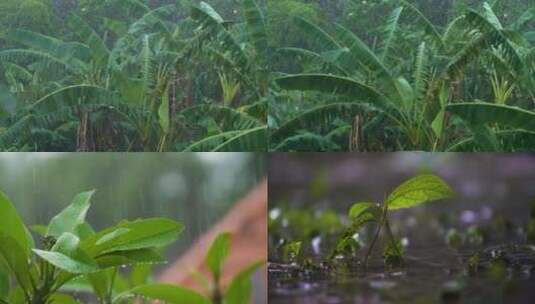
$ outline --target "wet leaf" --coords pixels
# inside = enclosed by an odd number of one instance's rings
[[[114,252],[101,256],[96,259],[98,264],[100,268],[106,268],[111,267],[131,265],[140,264],[156,264],[165,263],[165,260],[159,253],[152,249],[148,249],[144,248],[146,249],[141,249],[125,251],[118,251]]]
[[[104,270],[92,273],[86,274],[87,280],[91,286],[93,291],[98,297],[102,299],[106,297],[107,295],[114,275],[116,275],[116,269],[112,268],[109,268]]]
[[[259,262],[252,265],[238,273],[229,286],[224,296],[223,304],[246,304],[251,303],[252,287],[252,276],[265,262]]]
[[[296,241],[284,245],[282,248],[282,256],[284,261],[292,261],[296,259],[300,254],[302,245],[302,241]]]
[[[149,219],[142,219],[134,221],[126,221],[102,231],[81,241],[81,247],[88,252],[91,256],[95,256],[116,251],[123,251],[156,247],[163,247],[175,241],[183,230],[183,225],[173,220],[162,218],[153,218]]]
[[[228,256],[230,252],[230,233],[223,233],[218,236],[214,241],[209,249],[205,260],[215,279],[219,280],[220,275],[222,266],[225,260]]]
[[[384,251],[384,255],[385,265],[386,265],[390,267],[398,267],[402,265],[403,263],[403,247],[399,239],[394,241],[389,241]]]
[[[66,232],[61,235],[54,246],[52,247],[52,251],[47,251],[34,249],[34,252],[39,256],[53,265],[61,269],[74,274],[95,272],[99,270],[96,262],[85,252],[79,247],[80,241],[78,237],[71,233]]]
[[[13,238],[2,233],[0,233],[0,258],[5,264],[10,273],[14,275],[17,281],[25,290],[29,290],[31,287],[29,269],[26,256],[24,251],[18,242],[13,239]]]
[[[29,255],[30,246],[30,242],[26,228],[19,215],[13,205],[9,199],[4,193],[0,191],[0,235],[4,236],[9,238],[17,243],[20,250],[17,254],[21,255],[21,258],[28,259]],[[1,243],[0,244],[3,248],[5,244]]]
[[[69,206],[68,206],[51,220],[48,229],[47,235],[51,236],[58,237],[65,232],[74,232],[76,227],[84,222],[88,210],[90,206],[90,200],[95,191],[84,192],[77,195],[73,200]]]
[[[452,197],[454,194],[453,190],[440,178],[434,175],[424,174],[410,179],[399,186],[390,194],[386,201],[389,209],[393,210],[413,207],[424,203]]]
[[[139,296],[154,300],[160,300],[170,304],[211,304],[210,300],[197,292],[178,286],[166,284],[148,284],[135,287],[117,296],[112,302],[116,303],[123,299]]]
[[[97,265],[91,264],[86,263],[86,262],[73,259],[73,258],[59,252],[49,251],[34,249],[33,251],[40,257],[55,266],[70,273],[79,274],[95,272],[99,270]]]
[[[376,211],[377,207],[378,209],[377,204],[368,202],[360,202],[353,204],[349,212],[349,218],[352,219],[356,219],[366,212],[372,212]]]
[[[360,245],[356,239],[352,236],[348,236],[350,235],[344,237],[337,242],[335,250],[333,254],[332,255],[333,257],[337,255],[338,254],[342,254],[347,255],[345,254],[354,255],[360,249]]]

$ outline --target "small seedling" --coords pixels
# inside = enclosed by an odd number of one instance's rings
[[[300,241],[294,241],[296,242],[291,242],[282,246],[282,259],[287,262],[295,262],[299,256],[301,252],[302,242]]]
[[[365,224],[372,222],[377,223],[377,229],[372,239],[365,256],[363,265],[368,266],[368,260],[383,228],[385,230],[388,241],[384,251],[385,264],[390,266],[403,265],[403,249],[400,242],[394,236],[391,229],[389,219],[389,211],[414,207],[429,202],[451,197],[455,194],[450,187],[440,178],[434,175],[425,174],[410,179],[399,186],[389,195],[382,205],[368,202],[360,202],[353,205],[349,212],[349,218],[351,221],[351,226],[338,243],[337,247],[346,248],[345,244],[349,235],[354,235]]]

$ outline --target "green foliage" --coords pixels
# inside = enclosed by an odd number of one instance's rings
[[[226,233],[227,234],[220,234],[214,241],[208,251],[206,258],[206,263],[211,271],[215,281],[219,281],[223,264],[225,260],[228,256],[230,251],[231,243],[230,234]]]
[[[219,292],[219,279],[225,259],[230,253],[230,234],[224,233],[218,236],[207,253],[206,264],[212,270],[216,291],[212,299],[184,287],[162,284],[146,284],[144,278],[152,268],[145,265],[165,262],[159,252],[178,238],[183,228],[181,224],[169,219],[158,218],[123,221],[116,225],[97,232],[93,231],[85,220],[93,191],[79,193],[70,205],[53,218],[47,226],[42,228],[42,249],[35,248],[33,242],[28,239],[30,235],[8,198],[2,194],[0,208],[4,216],[0,234],[0,300],[14,299],[19,289],[27,303],[44,303],[50,301],[61,301],[61,303],[77,303],[69,294],[59,294],[57,290],[68,290],[67,285],[82,281],[98,296],[100,303],[121,303],[131,298],[140,297],[174,303],[248,303],[252,293],[251,276],[264,262],[256,263],[238,273],[225,292]],[[132,267],[132,276],[130,286],[123,273],[118,270],[127,266]],[[10,286],[13,277],[16,286]]]
[[[190,146],[195,149],[225,151],[265,151],[266,146],[265,115],[245,118],[250,123],[247,131],[230,135],[226,132],[244,130],[243,125],[231,130],[230,124],[214,131],[209,125],[220,118],[216,110],[211,118],[209,113],[203,113],[203,119],[194,119],[191,108],[209,106],[218,103],[220,88],[212,81],[220,74],[224,93],[221,104],[229,109],[226,113],[250,106],[267,96],[269,77],[267,58],[267,35],[265,31],[265,17],[254,1],[243,1],[243,20],[230,28],[212,6],[204,2],[192,6],[190,18],[174,19],[183,3],[150,8],[143,1],[131,0],[124,3],[127,14],[104,16],[104,26],[88,14],[89,9],[102,13],[120,8],[120,1],[107,1],[103,5],[85,1],[79,4],[79,12],[71,11],[66,21],[69,33],[61,36],[51,36],[26,30],[9,30],[5,38],[19,48],[0,49],[0,55],[10,87],[10,95],[1,94],[7,114],[2,122],[3,130],[0,134],[0,147],[4,149],[102,151],[159,151],[182,150]],[[249,29],[249,35],[243,37],[236,30],[243,25]],[[256,54],[241,47],[243,42],[257,49]],[[15,99],[17,106],[15,112],[9,104],[5,98]],[[205,73],[207,66],[219,66],[213,73]],[[217,135],[216,141],[207,139]],[[261,58],[264,64],[256,64]]]
[[[527,128],[503,124],[486,131],[478,128],[477,133],[486,133],[487,140],[468,139],[476,130],[470,117],[465,125],[450,117],[445,111],[467,100],[489,99],[491,93],[498,104],[510,103],[529,112],[532,107],[531,97],[533,93],[532,84],[533,60],[529,54],[534,50],[532,44],[523,37],[521,27],[506,24],[504,16],[509,12],[497,12],[501,6],[484,3],[478,9],[466,7],[451,17],[447,11],[441,21],[425,16],[433,12],[422,2],[400,1],[398,7],[390,7],[399,2],[389,1],[388,3],[374,4],[355,2],[348,6],[347,21],[331,26],[325,22],[292,16],[294,25],[307,40],[307,44],[282,48],[282,52],[297,60],[297,64],[276,80],[283,93],[293,91],[279,101],[272,103],[272,119],[276,122],[271,133],[271,149],[279,150],[293,148],[296,142],[307,142],[299,149],[321,147],[320,142],[330,132],[342,126],[353,130],[328,146],[342,150],[381,150],[447,150],[452,147],[460,148],[462,143],[463,150],[480,150],[501,151],[530,150],[532,146],[531,136],[518,133]],[[359,111],[357,125],[354,117],[339,117],[338,124],[322,121],[320,117],[307,116],[307,122],[296,125],[294,119],[314,108],[326,107],[336,103],[368,104],[370,108]],[[483,110],[487,119],[503,121],[496,112]],[[513,137],[503,134],[507,126],[515,128],[517,134]],[[514,12],[522,16],[522,24],[533,18],[533,14]],[[376,20],[383,21],[385,26],[373,26]],[[293,129],[286,128],[286,124],[292,122]],[[384,13],[387,8],[393,11],[389,14]],[[376,125],[373,120],[383,120]],[[500,141],[491,138],[500,136]]]
[[[114,300],[114,302],[120,302],[122,299],[139,296],[148,299],[165,301],[167,303],[174,304],[189,303],[208,304],[212,303],[209,299],[191,290],[180,287],[179,286],[163,284],[150,284],[148,285],[143,285],[135,287],[117,296]]]
[[[409,208],[428,202],[448,198],[454,195],[454,193],[450,187],[441,179],[434,175],[420,175],[405,182],[396,188],[388,197],[385,202],[390,210],[393,210],[405,208]]]
[[[364,265],[367,266],[369,257],[382,229],[385,230],[388,241],[384,249],[383,254],[385,265],[389,267],[397,267],[403,265],[403,247],[400,241],[393,236],[389,223],[388,210],[392,210],[415,207],[424,203],[452,197],[454,194],[453,190],[440,178],[434,175],[424,174],[410,179],[398,186],[386,199],[382,206],[378,204],[367,202],[357,202],[350,208],[348,216],[352,224],[338,240],[334,254],[332,256],[339,254],[352,255],[360,248],[353,237],[365,224],[372,223],[377,223],[377,229],[367,251],[364,261]]]
[[[282,256],[283,260],[288,261],[295,261],[299,256],[301,252],[302,242],[300,241],[295,241],[297,242],[293,242],[283,245],[282,252]]]

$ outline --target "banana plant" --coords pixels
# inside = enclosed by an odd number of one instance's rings
[[[360,127],[371,133],[377,127],[385,128],[383,124],[374,124],[375,117],[385,117],[389,127],[394,130],[398,139],[393,142],[385,141],[382,149],[403,149],[436,150],[446,149],[452,140],[456,140],[459,135],[455,133],[443,132],[451,127],[445,108],[450,103],[463,101],[467,93],[462,84],[471,80],[466,71],[473,62],[489,64],[509,78],[498,87],[502,99],[511,93],[509,87],[503,89],[503,83],[528,81],[532,64],[531,47],[514,29],[501,25],[491,6],[485,3],[480,11],[471,10],[447,24],[442,34],[414,5],[402,0],[402,6],[392,12],[388,19],[381,49],[375,51],[348,29],[337,23],[330,32],[300,17],[294,17],[295,24],[308,37],[322,46],[321,50],[290,48],[280,49],[286,54],[292,54],[297,59],[306,59],[318,63],[313,70],[298,74],[285,75],[275,80],[282,90],[300,92],[299,98],[328,100],[310,108],[286,121],[277,124],[270,135],[272,144],[279,147],[283,141],[303,130],[328,132],[332,129],[333,123],[338,120],[352,121],[356,117],[366,122]],[[408,14],[425,29],[425,36],[409,60],[393,52],[401,32],[401,18],[402,14]],[[310,117],[317,117],[316,121],[310,121]]]
[[[6,130],[0,134],[0,142],[3,150],[15,146],[21,149],[39,149],[43,142],[61,141],[57,146],[41,148],[47,150],[70,150],[89,151],[102,150],[153,151],[182,150],[192,145],[206,147],[207,137],[214,136],[219,127],[210,130],[210,125],[221,125],[226,122],[210,118],[199,121],[188,119],[186,110],[197,105],[193,103],[193,71],[205,75],[193,66],[212,62],[220,67],[225,96],[222,107],[215,105],[210,112],[228,113],[230,98],[236,99],[240,107],[234,111],[245,113],[245,120],[254,115],[258,123],[248,130],[236,129],[233,137],[223,131],[210,149],[248,151],[265,150],[266,132],[264,115],[257,109],[266,107],[268,73],[264,73],[266,65],[252,64],[267,55],[264,18],[253,0],[243,0],[244,23],[248,29],[247,50],[223,24],[221,16],[207,4],[194,5],[191,9],[191,16],[177,23],[170,19],[177,11],[178,5],[165,5],[152,10],[137,0],[132,0],[128,3],[135,6],[136,18],[131,24],[107,18],[104,26],[118,38],[110,41],[107,36],[102,37],[81,18],[73,14],[66,24],[78,40],[66,41],[25,30],[11,30],[5,38],[23,47],[0,51],[0,59],[11,84],[11,92],[17,92],[17,111],[12,115],[5,115]],[[30,80],[46,90],[37,94],[27,94]],[[198,104],[206,103],[200,93]],[[221,41],[226,42],[216,49]],[[205,131],[196,132],[200,127]],[[46,75],[40,72],[47,69]]]

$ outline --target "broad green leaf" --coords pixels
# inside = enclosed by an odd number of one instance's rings
[[[433,121],[431,126],[434,133],[438,139],[441,139],[444,129],[444,123],[445,117],[446,107],[449,97],[449,91],[447,87],[443,85],[440,90],[439,97],[440,108],[436,116]]]
[[[349,78],[325,74],[299,74],[295,75],[285,76],[276,79],[277,84],[282,88],[287,90],[316,91],[326,93],[344,95],[357,100],[381,105],[386,103],[386,98],[379,92],[373,88],[362,83]]]
[[[16,254],[22,254],[21,258],[28,259],[29,255],[30,245],[29,247],[30,242],[28,236],[26,228],[18,213],[9,199],[4,193],[0,191],[0,235],[4,236],[9,237],[18,244],[21,250]]]
[[[5,235],[4,233],[0,233],[0,259],[3,263],[15,277],[20,286],[22,286],[25,290],[29,290],[31,288],[30,273],[28,263],[28,259],[24,251],[18,242],[14,240],[11,236]]]
[[[91,256],[95,256],[116,251],[123,251],[155,247],[163,247],[175,241],[183,229],[183,225],[170,219],[162,218],[152,218],[148,219],[143,219],[132,221],[126,221],[113,227],[108,228],[94,235],[89,237],[81,242],[81,247],[85,249]]]
[[[413,89],[407,80],[403,77],[399,77],[394,81],[396,88],[397,92],[398,92],[401,99],[401,105],[404,109],[408,110],[413,105],[415,98],[415,93]]]
[[[376,205],[378,204],[367,202],[359,202],[354,204],[351,208],[349,212],[349,218],[353,220],[357,219],[365,213],[368,212],[375,214],[377,214],[377,209],[380,215],[380,208]]]
[[[85,192],[79,194],[73,199],[72,203],[52,219],[49,225],[47,235],[53,236],[57,238],[64,232],[74,232],[76,227],[84,222],[88,210],[90,206],[90,200],[95,191],[91,191]]]
[[[89,223],[85,222],[75,227],[74,232],[74,234],[80,238],[82,240],[83,240],[95,234],[95,232]]]
[[[225,142],[214,148],[212,152],[233,152],[240,151],[244,152],[265,151],[266,147],[268,134],[268,130],[267,126],[263,126],[243,131],[239,133]]]
[[[153,264],[137,264],[133,266],[128,279],[129,279],[130,286],[137,286],[149,283],[152,278],[152,274],[154,266]]]
[[[258,262],[248,267],[239,273],[233,280],[225,293],[223,304],[247,304],[251,303],[252,287],[252,276],[265,262]]]
[[[268,55],[268,37],[266,31],[266,27],[264,17],[261,11],[258,6],[254,0],[242,0],[242,10],[247,27],[249,39],[255,47],[256,53],[261,55],[260,60],[266,60]]]
[[[398,186],[387,198],[386,203],[391,211],[392,210],[408,208],[428,202],[452,197],[454,194],[453,190],[440,178],[434,175],[424,174],[410,179]]]
[[[228,233],[223,233],[218,235],[212,244],[208,251],[205,262],[211,271],[216,281],[218,281],[221,273],[221,269],[223,264],[225,260],[228,256],[230,252],[231,240],[231,235]]]
[[[199,18],[200,20],[201,16],[199,15],[205,15],[201,17],[203,17],[210,20],[212,22],[220,24],[224,22],[223,18],[213,9],[210,5],[203,1],[201,1],[198,6],[193,6],[192,9],[192,16],[195,18]]]
[[[155,300],[160,300],[170,304],[213,304],[210,300],[204,296],[192,290],[173,285],[165,284],[148,284],[132,288],[131,290],[122,293],[115,298],[113,302],[115,303],[123,299],[139,296]]]
[[[79,247],[80,241],[78,237],[72,233],[66,232],[61,235],[50,251],[34,250],[34,252],[42,258],[59,268],[73,274],[88,273],[98,271],[98,266],[95,260],[89,257],[88,254]]]
[[[17,286],[11,289],[9,296],[9,300],[7,302],[10,304],[27,304],[27,301],[25,297],[24,290],[19,286]]]
[[[29,227],[31,231],[38,234],[39,236],[44,237],[46,236],[48,230],[48,226],[42,225],[33,225]]]
[[[96,259],[98,264],[100,268],[104,268],[122,266],[140,264],[158,264],[165,263],[165,260],[159,253],[152,249],[140,249],[124,251],[116,251],[100,256]]]
[[[92,273],[86,274],[87,281],[91,284],[94,293],[101,299],[106,297],[108,292],[114,275],[116,275],[116,268],[109,268],[104,270]]]
[[[473,102],[471,103],[459,103],[448,105],[447,110],[452,113],[459,116],[464,120],[473,125],[492,123],[497,123],[503,125],[521,129],[535,131],[535,112],[528,111],[517,107],[478,102]]]
[[[40,249],[33,249],[34,253],[51,264],[61,269],[74,274],[79,274],[95,272],[99,270],[97,265],[87,263],[82,261],[76,260],[64,254],[59,252],[39,250]]]

